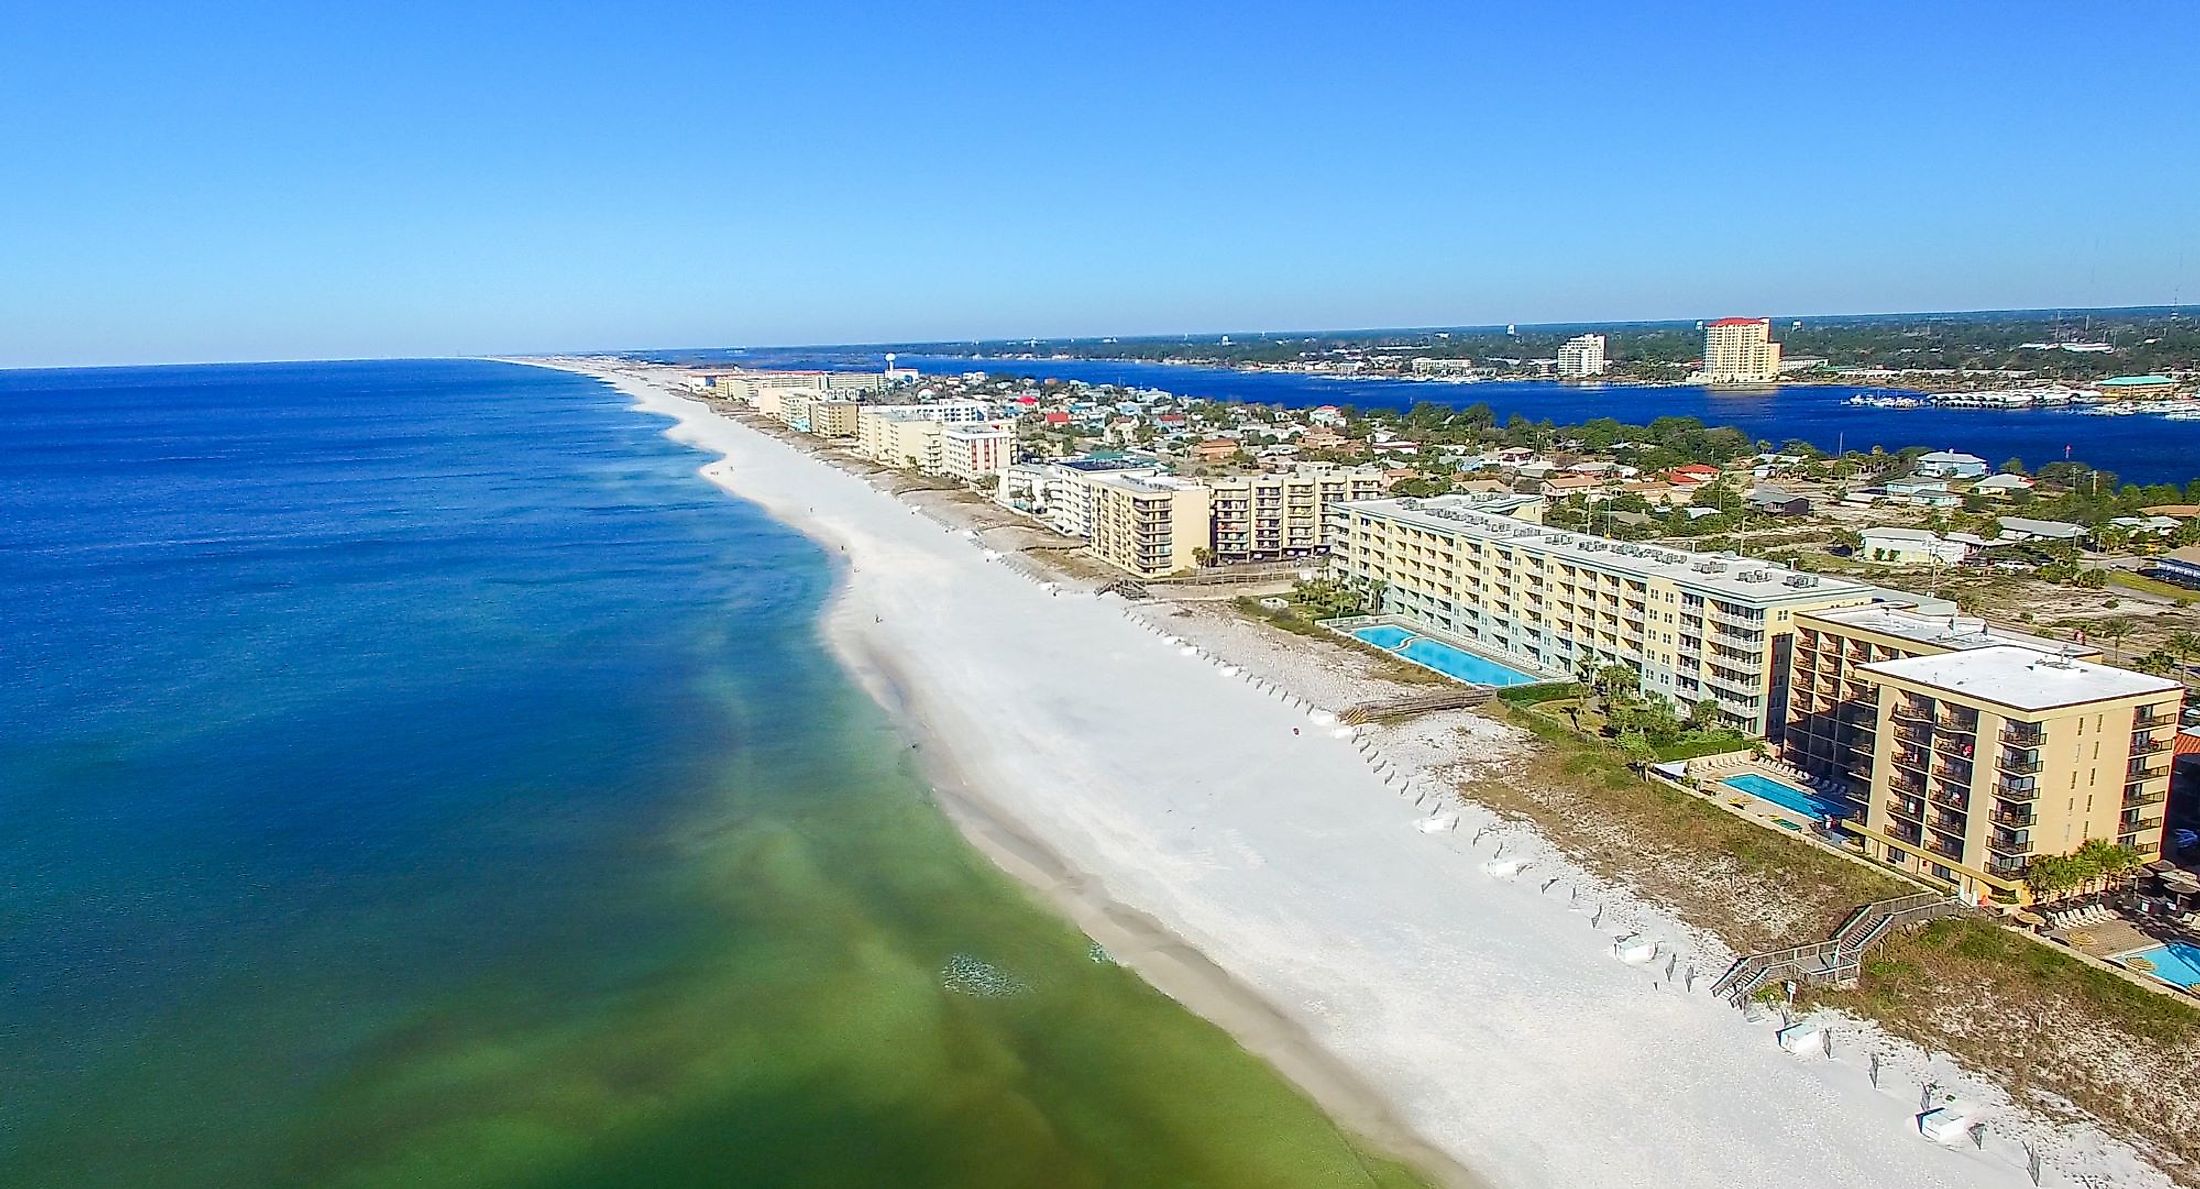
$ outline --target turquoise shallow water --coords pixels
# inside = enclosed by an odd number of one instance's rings
[[[0,893],[0,1185],[1307,1185],[1408,1183],[1400,1170],[1367,1158],[1261,1064],[1115,966],[975,858],[935,812],[890,727],[818,648],[815,619],[833,578],[822,551],[698,480],[698,460],[598,384],[490,363],[378,363],[0,374]]]

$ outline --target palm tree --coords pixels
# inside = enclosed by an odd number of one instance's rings
[[[2096,634],[2112,643],[2112,659],[2121,661],[2121,642],[2130,637],[2134,630],[2134,623],[2127,617],[2117,617],[2102,622],[2098,625]]]
[[[2195,656],[2200,654],[2200,635],[2188,630],[2182,630],[2172,634],[2165,642],[2165,648],[2178,662],[2180,668],[2188,667]]]

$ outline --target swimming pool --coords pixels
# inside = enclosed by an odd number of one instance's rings
[[[1466,683],[1502,687],[1534,683],[1542,679],[1396,625],[1380,624],[1354,629],[1350,634],[1355,638],[1391,652],[1405,660]]]
[[[2172,942],[2167,944],[2116,956],[2117,962],[2168,983],[2189,989],[2200,989],[2200,946],[2182,942]],[[2135,967],[2133,960],[2144,961],[2146,968]]]
[[[1354,637],[1383,649],[1390,650],[1414,638],[1414,634],[1406,629],[1395,625],[1376,625],[1358,629],[1351,633]]]
[[[1854,812],[1846,799],[1814,791],[1809,791],[1754,773],[1743,773],[1723,779],[1722,784],[1737,791],[1771,802],[1789,810],[1821,821],[1829,817],[1846,818]]]

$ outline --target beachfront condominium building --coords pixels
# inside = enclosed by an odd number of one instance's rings
[[[1163,476],[1136,477],[1120,474],[1103,474],[1090,481],[1094,497],[1089,553],[1098,559],[1141,579],[1160,578],[1195,568],[1200,553],[1211,548],[1210,526],[1211,496],[1207,486]]]
[[[859,405],[855,402],[807,389],[787,388],[768,390],[757,406],[760,413],[774,417],[792,429],[824,438],[842,438],[856,436]]]
[[[1012,423],[1003,421],[945,424],[940,435],[941,458],[940,474],[966,484],[989,482],[1014,460],[1016,436]]]
[[[1335,467],[1306,465],[1283,474],[1264,474],[1206,480],[1211,492],[1213,555],[1220,562],[1274,560],[1308,556],[1326,547],[1329,510],[1348,501],[1380,498],[1389,485],[1380,469],[1372,467]]]
[[[1797,614],[1788,681],[1789,713],[1782,739],[1783,758],[1806,772],[1845,781],[1853,804],[1852,821],[1864,821],[1870,800],[1874,758],[1878,738],[1877,687],[1862,667],[1874,663],[2011,645],[2080,660],[2099,660],[2097,648],[2006,630],[1979,618],[1950,611],[1932,613],[1915,604],[1882,603]]]
[[[1003,506],[1039,518],[1057,532],[1070,537],[1090,538],[1096,497],[1092,481],[1101,475],[1116,474],[1134,478],[1148,478],[1164,474],[1166,469],[1151,457],[1120,456],[1112,457],[1082,457],[1041,462],[1012,464],[1002,469],[995,501]]]
[[[1342,504],[1329,527],[1331,574],[1379,595],[1381,611],[1536,673],[1569,677],[1591,667],[1619,664],[1639,671],[1642,690],[1688,708],[1709,698],[1722,722],[1752,734],[1778,737],[1785,719],[1787,658],[1796,613],[1871,601],[1875,589],[1839,578],[1793,571],[1759,559],[1699,553],[1622,542],[1540,525],[1542,502],[1536,496],[1454,496]]]
[[[803,389],[846,396],[881,390],[886,386],[886,376],[876,373],[814,371],[740,371],[712,375],[712,387],[718,395],[757,407],[764,393],[782,389]]]
[[[942,429],[947,425],[967,425],[987,421],[991,408],[978,401],[939,401],[904,405],[868,405],[860,407],[857,417],[857,452],[864,457],[887,466],[915,468],[926,474],[941,474],[943,455]]]
[[[1777,379],[1780,369],[1781,345],[1770,340],[1770,319],[1726,318],[1706,323],[1703,380],[1714,385],[1744,385],[1769,383]]]
[[[2007,644],[1867,663],[1854,670],[1874,727],[1869,764],[1857,771],[1869,783],[1869,813],[1858,830],[1870,855],[1974,897],[2021,903],[2030,898],[2022,875],[2036,857],[2065,854],[2096,838],[2130,847],[2148,862],[2159,857],[2173,746],[2184,689],[2174,681],[2018,645]]]
[[[1606,370],[1606,337],[1600,334],[1585,334],[1568,339],[1559,349],[1556,364],[1556,375],[1562,379],[1584,379],[1603,375]]]

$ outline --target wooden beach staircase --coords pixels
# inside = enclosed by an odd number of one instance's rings
[[[1344,725],[1358,725],[1383,719],[1394,719],[1446,710],[1467,708],[1483,704],[1494,696],[1494,690],[1486,686],[1460,686],[1454,688],[1387,701],[1366,703],[1350,707],[1341,713],[1340,720]]]
[[[1922,892],[1863,905],[1851,912],[1825,941],[1740,957],[1713,985],[1712,992],[1740,1007],[1766,985],[1777,980],[1807,984],[1852,985],[1860,975],[1862,958],[1871,946],[1895,930],[1971,911],[1963,901],[1937,893]]]

